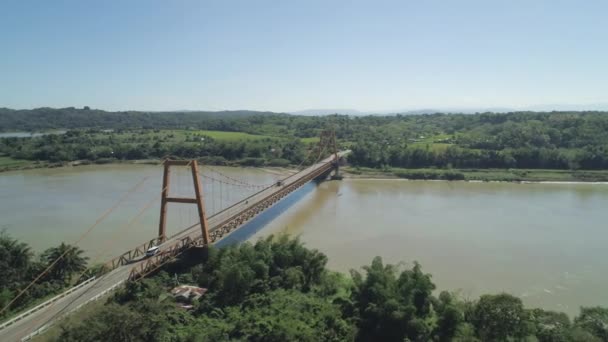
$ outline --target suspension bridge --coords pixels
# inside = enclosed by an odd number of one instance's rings
[[[201,174],[196,160],[165,160],[161,192],[160,216],[157,236],[106,262],[98,273],[89,277],[81,277],[81,282],[63,293],[0,324],[0,341],[27,341],[48,329],[56,321],[115,290],[126,282],[138,280],[158,270],[184,252],[192,248],[202,248],[217,243],[239,229],[262,213],[305,184],[315,179],[325,179],[334,171],[337,176],[340,162],[349,151],[338,151],[335,136],[332,131],[323,131],[319,143],[311,149],[296,172],[267,184],[252,184],[210,168],[215,176]],[[204,194],[205,185],[214,182],[244,187],[250,190],[245,197],[221,208],[207,216],[210,205],[205,206],[205,198],[213,204],[214,196],[221,196],[226,193],[220,190],[218,194]],[[197,218],[195,223],[171,235],[167,233],[168,203],[188,204],[196,206]],[[194,195],[193,197],[172,197],[170,176],[173,168],[189,169]],[[86,231],[76,244],[93,229],[114,207],[102,215],[101,219]],[[150,202],[136,217],[140,216],[154,202]],[[307,159],[313,163],[309,166],[301,167]],[[19,295],[27,291],[28,285]],[[150,253],[151,247],[155,254]]]

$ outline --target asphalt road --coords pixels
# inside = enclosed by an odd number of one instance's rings
[[[90,283],[62,298],[52,304],[9,326],[0,331],[0,341],[19,341],[33,332],[50,323],[86,303],[127,279],[132,268],[146,259],[142,259],[120,267],[102,276]],[[244,200],[208,219],[208,223],[212,230],[217,229],[220,223],[277,191],[280,187],[272,186],[250,198],[246,201]],[[314,171],[332,160],[331,156],[322,161],[309,167],[304,170],[285,179],[281,187],[289,185],[309,173]],[[196,237],[200,235],[200,227],[197,226],[169,239],[159,247],[162,252],[164,246],[169,246],[173,242],[186,236]],[[348,153],[349,151],[338,152],[340,157]]]

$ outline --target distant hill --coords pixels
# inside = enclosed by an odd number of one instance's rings
[[[202,111],[172,112],[153,112],[131,111],[112,112],[94,109],[69,107],[65,108],[44,108],[17,110],[5,108],[0,108],[0,131],[38,131],[54,129],[89,128],[117,129],[134,128],[186,128],[190,127],[212,129],[233,130],[229,121],[249,117],[279,115],[288,115],[278,113],[242,110],[210,112]]]
[[[596,104],[579,105],[557,104],[537,105],[514,108],[508,107],[447,107],[431,108],[409,109],[382,110],[366,111],[362,111],[354,109],[312,109],[290,112],[290,114],[303,115],[328,115],[333,114],[356,115],[394,115],[398,114],[403,115],[416,115],[442,113],[447,114],[464,114],[487,113],[535,112],[570,111],[604,111],[608,110],[608,103],[594,103]]]
[[[538,106],[538,107],[515,110],[507,108],[456,108],[405,110],[401,111],[365,112],[349,109],[315,109],[293,112],[289,114],[264,111],[238,110],[226,111],[192,111],[188,110],[180,111],[122,111],[114,112],[95,109],[70,107],[66,108],[50,108],[46,107],[33,109],[19,110],[0,108],[0,132],[13,131],[40,131],[56,129],[90,128],[109,129],[134,129],[139,128],[180,129],[189,128],[246,132],[260,121],[255,119],[262,117],[282,117],[291,115],[310,116],[321,116],[335,114],[358,116],[376,115],[381,116],[433,114],[438,113],[457,114],[526,112],[547,112],[555,110],[552,106]],[[588,108],[583,106],[570,106],[568,111],[601,111],[602,104]]]
[[[515,111],[511,108],[507,108],[497,107],[495,108],[442,108],[440,109],[426,108],[410,110],[389,110],[367,111],[361,111],[353,109],[312,109],[290,112],[290,114],[299,115],[315,116],[322,115],[330,115],[334,114],[351,115],[395,115],[399,114],[404,115],[416,115],[442,113],[452,113],[469,114],[486,112],[503,113]]]
[[[308,109],[306,110],[302,110],[298,111],[290,112],[290,114],[299,115],[313,116],[326,115],[338,114],[349,115],[366,115],[372,113],[360,111],[353,109]]]

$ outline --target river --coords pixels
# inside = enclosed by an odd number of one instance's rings
[[[439,290],[454,290],[471,299],[483,294],[504,291],[520,296],[526,305],[577,314],[579,306],[608,305],[604,290],[608,281],[608,232],[605,228],[608,217],[608,185],[588,184],[532,184],[347,179],[307,186],[286,204],[264,228],[260,227],[251,240],[272,234],[286,233],[300,237],[309,247],[318,249],[328,255],[330,269],[343,271],[369,264],[374,256],[379,255],[387,262],[410,266],[414,260],[419,261],[426,272],[432,273]],[[80,243],[92,260],[101,260],[142,242],[142,238],[156,236],[160,189],[161,167],[152,165],[103,165],[0,173],[0,226],[38,251],[65,241],[73,241],[144,176],[149,178]],[[257,189],[214,184],[203,178],[205,191],[209,198],[205,206],[211,214]],[[257,169],[215,167],[213,171],[205,168],[205,176],[225,180],[216,171],[252,184],[271,183],[280,177],[275,173]],[[174,205],[168,213],[173,233],[195,221],[194,206]],[[174,172],[172,195],[188,195],[190,180],[186,169]],[[139,219],[127,224],[147,203],[151,206]]]

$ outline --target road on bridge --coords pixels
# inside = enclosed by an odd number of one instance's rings
[[[96,299],[125,282],[128,278],[132,268],[145,261],[145,257],[137,261],[119,267],[112,271],[85,285],[48,306],[0,330],[0,341],[19,341],[29,337],[40,329],[47,327],[63,316]],[[278,191],[283,187],[287,186],[333,161],[333,155],[299,172],[284,179],[281,186],[272,186],[243,201],[237,203],[231,207],[208,218],[210,233],[219,228],[220,223]],[[200,227],[195,226],[169,239],[159,246],[160,251],[178,240],[188,236],[195,238],[201,234]],[[342,157],[351,151],[340,151],[337,156]]]

